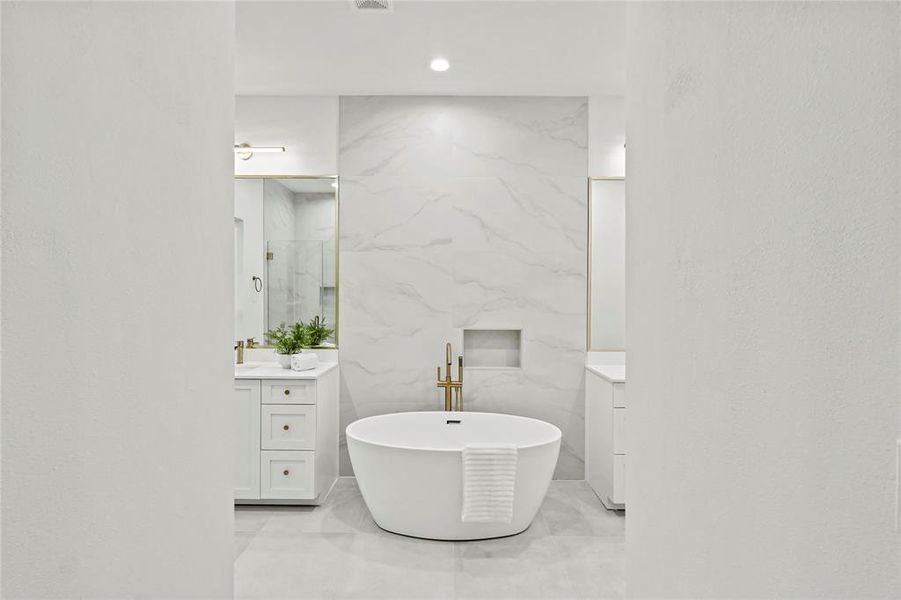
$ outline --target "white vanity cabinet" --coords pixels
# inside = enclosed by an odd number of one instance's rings
[[[624,509],[626,500],[626,483],[627,463],[625,367],[620,365],[612,366],[587,365],[586,370],[585,401],[586,431],[585,477],[590,486],[607,509]]]
[[[338,477],[338,396],[339,384],[337,363],[322,363],[317,369],[300,372],[289,371],[276,365],[243,365],[236,373],[233,400],[236,418],[235,453],[235,502],[243,504],[318,504],[323,501]]]
[[[233,436],[234,444],[235,478],[235,500],[260,499],[260,463],[255,453],[259,453],[260,443],[260,396],[261,382],[257,380],[235,380],[232,404],[234,412],[233,421],[235,429]]]

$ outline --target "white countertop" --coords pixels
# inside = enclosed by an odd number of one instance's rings
[[[625,383],[625,372],[626,368],[625,365],[586,365],[586,370],[596,374],[606,379],[612,383]]]
[[[339,366],[337,362],[321,362],[317,368],[304,371],[296,371],[289,369],[282,368],[280,364],[275,362],[249,362],[235,365],[235,379],[283,379],[306,380],[317,379],[323,374]]]

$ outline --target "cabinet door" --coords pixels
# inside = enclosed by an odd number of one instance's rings
[[[626,408],[613,408],[613,448],[615,454],[627,454],[626,445]]]
[[[626,408],[626,400],[625,383],[614,383],[613,386],[613,406],[617,408]]]
[[[261,413],[261,450],[316,450],[316,405],[263,405]]]
[[[265,499],[277,499],[310,500],[315,499],[317,494],[315,487],[315,452],[309,451],[262,451],[261,456],[261,497]]]
[[[625,505],[626,501],[626,455],[615,455],[614,460],[614,479],[612,492],[610,499],[613,503]]]
[[[261,386],[260,380],[236,380],[233,395],[233,434],[235,470],[235,499],[260,499],[260,420]]]
[[[599,376],[589,372],[586,377],[586,480],[602,500],[608,496],[612,487],[613,473],[612,405],[613,390],[611,384]]]

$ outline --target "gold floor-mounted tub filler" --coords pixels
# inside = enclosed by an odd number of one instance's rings
[[[445,411],[463,411],[463,406],[462,390],[463,384],[463,355],[458,356],[458,378],[455,382],[451,377],[452,359],[452,348],[449,342],[446,345],[446,369],[445,378],[442,379],[440,365],[437,369],[437,388],[444,388],[445,397],[444,408]],[[455,402],[452,402],[452,394],[455,394]]]

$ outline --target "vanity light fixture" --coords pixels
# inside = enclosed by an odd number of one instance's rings
[[[243,160],[248,160],[252,157],[254,153],[266,153],[285,152],[286,148],[282,146],[252,146],[246,143],[242,143],[234,145],[234,151],[237,156]]]
[[[438,72],[442,72],[446,71],[450,68],[450,64],[448,60],[444,58],[439,57],[433,59],[430,63],[430,68],[434,71]]]

